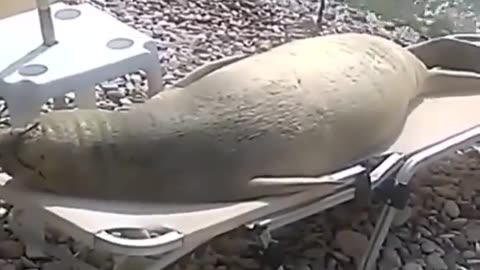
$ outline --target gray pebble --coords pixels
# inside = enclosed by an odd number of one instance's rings
[[[38,268],[39,267],[38,264],[30,260],[29,258],[22,256],[20,260],[21,260],[21,262],[25,267],[30,269],[34,268]]]
[[[462,228],[467,224],[468,220],[469,219],[463,218],[454,218],[449,224],[449,228],[452,229],[458,229]]]
[[[119,85],[117,84],[119,83],[113,82],[107,82],[100,84],[101,89],[102,89],[107,92],[109,91],[113,91],[117,89]]]
[[[83,248],[85,249],[81,249],[77,254],[77,257],[85,262],[94,266],[101,269],[107,269],[109,268],[104,268],[112,265],[112,259],[113,259],[111,254],[105,251],[99,250],[92,250],[88,248]],[[49,267],[57,267],[56,265],[52,265]]]
[[[434,270],[448,270],[448,267],[442,258],[438,253],[433,253],[429,255],[428,255],[426,259],[427,265],[428,266],[432,268]]]
[[[383,250],[382,254],[382,258],[381,263],[382,263],[389,266],[391,268],[396,268],[402,266],[402,261],[398,253],[394,248],[387,247]]]
[[[443,185],[445,186],[434,187],[433,190],[439,195],[444,197],[448,199],[456,199],[458,195],[458,193],[456,189],[455,189],[453,185]]]
[[[424,253],[428,253],[428,254],[439,250],[440,249],[437,244],[432,241],[428,239],[422,239],[421,246],[421,248]]]
[[[401,226],[403,225],[409,220],[412,215],[412,208],[407,206],[408,207],[406,207],[400,211],[397,212],[392,222],[392,225],[395,226]]]
[[[6,264],[5,264],[1,266],[0,265],[0,270],[19,270],[16,266],[16,265],[12,263],[8,263]]]
[[[402,246],[402,242],[397,236],[393,234],[389,234],[387,237],[386,242],[386,246],[392,248],[400,248]]]
[[[480,224],[476,223],[470,223],[466,225],[465,230],[465,234],[467,238],[467,240],[472,242],[476,242],[480,241]]]
[[[447,200],[444,205],[444,210],[447,215],[452,218],[457,218],[460,214],[460,209],[456,202],[452,200]]]
[[[474,258],[478,255],[475,254],[477,253],[471,250],[466,250],[462,252],[462,256],[466,259]]]
[[[430,230],[423,226],[419,226],[418,228],[418,232],[420,233],[422,237],[431,237],[433,234]]]
[[[413,257],[410,251],[407,247],[402,247],[398,248],[398,253],[403,260],[406,261],[407,259],[411,259]]]
[[[5,259],[19,259],[24,253],[25,248],[23,244],[21,242],[13,240],[2,240],[4,241],[0,241],[0,258]]]
[[[254,259],[250,258],[240,258],[237,262],[242,268],[243,269],[259,269],[260,266],[258,261]]]
[[[408,262],[410,263],[406,263],[402,268],[402,270],[423,270],[423,269],[422,265],[419,264],[415,262]]]
[[[351,257],[358,259],[362,256],[368,246],[369,241],[367,237],[361,233],[350,230],[342,230],[337,233],[335,237],[335,241],[342,251],[342,252]]]
[[[41,268],[41,270],[63,270],[68,269],[68,267],[67,265],[60,262],[53,261],[55,262],[48,262],[43,264]]]
[[[417,244],[410,244],[409,243],[408,248],[413,257],[418,257],[422,255],[422,250],[421,245]]]
[[[135,90],[135,86],[133,82],[129,81],[125,84],[126,90],[130,92]]]
[[[310,264],[310,261],[306,260],[299,260],[298,262],[293,265],[293,269],[304,270],[312,270],[312,269],[309,264]]]
[[[324,256],[325,252],[325,249],[323,248],[309,248],[303,252],[303,256],[305,256],[307,258],[313,259],[317,258],[321,256]]]
[[[141,78],[143,77],[139,74],[133,74],[130,76],[130,80],[131,79],[133,83],[137,84],[141,84],[143,82],[144,78]]]
[[[125,97],[126,95],[125,93],[117,89],[115,90],[111,90],[107,92],[106,93],[107,98],[111,99],[112,101],[117,102],[121,99]]]
[[[465,250],[469,248],[469,244],[467,239],[464,234],[459,234],[452,238],[452,241],[455,247],[460,250]]]
[[[128,98],[121,98],[119,101],[119,103],[123,106],[130,106],[134,103]]]
[[[327,265],[326,270],[336,270],[337,268],[338,263],[337,263],[335,259],[331,258],[330,258],[327,263]]]
[[[117,106],[110,101],[104,100],[97,102],[97,106],[101,109],[108,110],[114,110]]]

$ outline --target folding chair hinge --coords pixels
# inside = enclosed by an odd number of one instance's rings
[[[354,196],[355,204],[359,206],[368,206],[371,200],[372,192],[372,186],[370,177],[370,173],[368,170],[364,170],[366,171],[364,172],[356,178],[354,183],[355,187]]]
[[[270,244],[279,242],[275,240],[274,240],[271,235],[270,230],[268,227],[269,220],[268,219],[262,222],[258,222],[251,224],[250,224],[246,227],[251,230],[255,235],[255,236],[259,241],[261,244],[263,248],[268,248]]]
[[[270,229],[268,228],[270,220],[268,219],[261,222],[257,222],[246,225],[247,229],[249,229],[254,235],[260,244],[260,246],[255,247],[254,250],[256,250],[258,258],[262,265],[268,265],[270,268],[278,270],[283,270],[283,265],[282,267],[283,259],[282,254],[284,254],[283,249],[280,245],[279,241],[273,239],[270,232]]]
[[[390,204],[395,208],[399,210],[400,210],[404,209],[407,205],[410,197],[410,190],[408,186],[400,183],[396,183],[392,189],[389,195]]]
[[[272,244],[278,243],[278,241],[273,239],[271,235],[270,230],[266,229],[268,230],[265,230],[258,236],[261,243],[264,248],[267,248]]]

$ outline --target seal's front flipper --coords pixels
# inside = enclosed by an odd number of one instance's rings
[[[205,76],[223,67],[238,61],[247,57],[247,54],[239,54],[241,55],[236,55],[225,57],[215,61],[208,62],[197,68],[175,83],[172,87],[175,88],[183,88]]]
[[[228,65],[243,59],[250,55],[247,54],[239,54],[225,57],[214,61],[208,62],[198,67],[181,79],[176,82],[172,85],[164,88],[166,90],[174,90],[184,88],[193,83],[215,71]],[[163,91],[151,97],[150,99],[156,99],[162,96],[164,91]]]
[[[405,47],[416,56],[429,68],[440,67],[444,69],[480,72],[480,34],[453,34],[435,38]]]
[[[340,185],[345,183],[334,178],[330,176],[325,176],[316,178],[312,177],[266,177],[256,178],[252,179],[249,183],[249,187],[259,189],[267,195],[279,195],[307,190],[307,189],[318,186],[323,185],[327,188],[331,188],[333,189]]]

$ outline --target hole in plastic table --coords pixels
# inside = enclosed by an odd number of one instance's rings
[[[130,48],[132,45],[133,47],[134,42],[133,40],[126,38],[116,38],[107,42],[107,46],[108,48],[118,50]]]
[[[162,235],[171,231],[172,230],[166,229],[150,230],[138,228],[114,228],[116,229],[112,229],[106,230],[106,232],[113,236],[118,238],[133,239],[138,239],[136,240],[143,239],[156,238],[161,236]]]
[[[33,64],[29,65],[26,65],[20,68],[19,70],[19,74],[23,76],[37,76],[46,73],[48,69],[47,66],[42,65],[38,64]]]
[[[61,20],[71,20],[77,18],[81,15],[81,11],[73,8],[65,8],[67,9],[62,9],[57,11],[54,16],[58,19]]]

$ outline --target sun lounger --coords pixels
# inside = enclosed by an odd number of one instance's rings
[[[191,205],[123,204],[89,200],[72,199],[27,189],[9,182],[9,175],[3,175],[0,191],[0,197],[14,205],[10,221],[12,228],[24,241],[40,248],[47,254],[86,269],[95,269],[70,255],[60,248],[45,242],[43,238],[43,228],[47,225],[73,237],[77,241],[88,247],[110,252],[116,255],[117,269],[161,269],[174,262],[197,247],[217,236],[242,226],[246,226],[259,236],[264,247],[268,249],[270,231],[352,199],[362,202],[368,201],[370,192],[388,179],[394,179],[384,209],[371,238],[370,245],[359,269],[372,269],[395,212],[406,205],[408,198],[408,182],[419,168],[455,151],[473,145],[480,137],[480,91],[477,93],[461,93],[453,97],[437,97],[426,99],[413,110],[402,133],[374,166],[367,162],[343,170],[334,174],[313,179],[319,184],[306,191],[286,196],[269,197],[259,200],[234,203]],[[137,239],[117,236],[122,229],[151,235],[142,239]],[[431,44],[426,43],[413,49],[424,49]],[[437,66],[436,59],[432,58],[430,64]],[[472,64],[471,70],[477,70]],[[135,268],[129,268],[133,263]]]
[[[356,166],[335,174],[316,179],[326,183],[307,191],[288,196],[265,198],[261,200],[236,203],[194,205],[165,205],[125,204],[91,201],[93,200],[74,200],[7,185],[0,192],[0,196],[15,205],[17,210],[22,209],[22,215],[29,213],[36,215],[20,223],[15,216],[11,220],[12,224],[23,223],[18,226],[14,226],[14,230],[28,242],[42,244],[40,239],[34,239],[40,235],[41,224],[30,222],[40,220],[70,235],[83,244],[91,248],[107,250],[119,255],[134,256],[149,256],[165,254],[161,259],[156,261],[155,269],[160,269],[212,238],[226,232],[276,213],[283,212],[296,214],[298,208],[309,206],[323,198],[329,198],[326,203],[319,206],[315,205],[317,212],[342,202],[353,198],[355,193],[355,187],[362,179],[364,186],[369,183],[365,168],[361,166]],[[145,229],[164,233],[161,237],[139,240],[133,240],[119,238],[108,232],[117,228]],[[47,249],[49,255],[60,257],[54,250]],[[18,197],[27,198],[21,202],[17,203]],[[381,177],[374,180],[380,181]],[[293,212],[287,211],[291,208]]]

